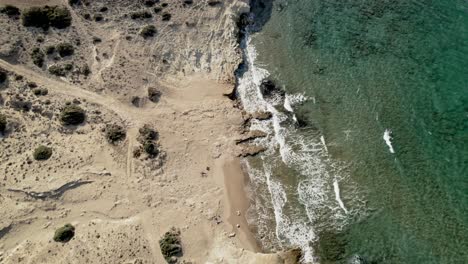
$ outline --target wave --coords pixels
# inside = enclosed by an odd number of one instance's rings
[[[392,140],[392,131],[388,129],[386,129],[384,133],[383,138],[389,148],[390,153],[395,153],[394,148],[393,148],[391,140]]]
[[[335,195],[336,200],[341,208],[342,208],[345,213],[348,213],[348,211],[344,205],[344,204],[341,198],[340,193],[339,185],[337,180],[335,179],[333,183]]]
[[[262,166],[246,166],[252,184],[267,193],[255,192],[263,202],[267,199],[275,220],[275,236],[281,246],[299,246],[302,250],[305,263],[317,263],[317,258],[314,254],[312,245],[317,241],[321,228],[330,227],[341,229],[345,226],[349,217],[360,210],[361,206],[356,189],[347,181],[345,197],[352,197],[356,199],[347,199],[348,206],[355,207],[349,210],[344,206],[337,180],[344,181],[348,178],[341,165],[329,158],[324,136],[320,135],[311,136],[298,132],[287,120],[292,119],[295,123],[294,105],[306,101],[307,97],[303,94],[286,94],[282,103],[286,112],[282,112],[276,108],[280,102],[276,101],[272,102],[264,99],[260,88],[262,81],[270,75],[268,71],[255,65],[257,54],[254,46],[250,44],[251,38],[247,35],[245,40],[244,59],[246,70],[238,81],[238,95],[246,112],[253,113],[259,111],[267,111],[272,113],[272,119],[263,121],[253,120],[251,126],[251,130],[260,130],[268,133],[270,137],[257,139],[256,143],[267,147],[267,151],[261,155]],[[262,211],[257,224],[261,237],[268,237],[268,228],[261,226],[268,222],[268,212],[259,206],[256,207]],[[293,185],[277,175],[282,166],[297,174],[297,184]]]

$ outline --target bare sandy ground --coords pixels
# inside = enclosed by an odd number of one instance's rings
[[[233,90],[233,73],[240,60],[236,37],[235,20],[241,12],[248,10],[247,1],[224,1],[220,6],[209,7],[206,1],[197,1],[189,8],[180,1],[165,1],[173,18],[170,22],[162,22],[158,14],[145,21],[131,21],[122,14],[134,8],[145,8],[133,1],[104,1],[91,1],[91,5],[72,8],[73,26],[69,29],[44,33],[39,30],[22,28],[17,21],[1,16],[0,68],[9,71],[7,83],[0,87],[0,112],[8,117],[7,133],[0,138],[0,263],[165,263],[158,242],[162,235],[172,227],[180,229],[183,252],[179,263],[295,263],[294,257],[285,253],[261,254],[244,217],[250,203],[244,190],[249,178],[242,171],[238,155],[240,148],[234,141],[241,136],[243,121],[241,113],[224,94]],[[44,68],[33,66],[29,55],[32,48],[70,40],[80,39],[72,58],[47,58]],[[144,124],[158,131],[159,155],[155,158],[133,155],[142,144],[138,141],[139,130]],[[79,105],[86,111],[87,117],[85,124],[70,128],[61,126],[58,117],[66,102]],[[46,68],[61,61],[90,66],[92,74],[88,77],[72,74],[59,78],[48,73]],[[114,145],[107,142],[104,131],[107,124],[119,124],[127,130],[125,140]],[[67,223],[73,224],[77,230],[74,238],[67,243],[53,242],[54,231]],[[53,148],[51,159],[44,161],[34,161],[31,154],[39,144]],[[67,5],[67,1],[2,1],[0,6],[6,3],[23,7],[46,4]],[[144,41],[138,34],[140,27],[153,23],[158,29],[158,37]],[[84,13],[94,13],[104,6],[109,7],[103,23],[83,20]],[[148,87],[154,87],[163,94],[158,102],[150,102],[147,93]],[[21,111],[12,107],[13,101],[20,100],[31,103],[31,111]],[[33,95],[30,83],[49,90],[46,96]],[[139,97],[138,105],[132,104],[134,97]],[[92,41],[97,35],[101,41],[97,44]],[[37,43],[38,35],[45,40]]]

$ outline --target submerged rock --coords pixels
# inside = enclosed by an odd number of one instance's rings
[[[268,79],[264,79],[260,85],[261,91],[264,97],[268,99],[269,98],[277,96],[282,97],[284,97],[286,93],[285,92],[285,91],[278,87],[273,81]]]

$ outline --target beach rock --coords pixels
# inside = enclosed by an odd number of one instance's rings
[[[256,139],[257,138],[262,138],[267,136],[268,134],[265,132],[258,130],[254,130],[252,131],[251,131],[246,135],[240,138],[235,140],[235,143],[238,144],[239,144]]]
[[[284,262],[284,264],[299,264],[302,257],[302,252],[300,248],[294,248],[296,249],[291,249],[280,253],[281,258],[283,258]]]
[[[245,145],[241,150],[238,156],[245,157],[251,156],[255,156],[260,153],[266,151],[267,148],[263,147],[264,146],[249,145]]]
[[[272,118],[272,113],[267,111],[259,111],[257,112],[256,112],[252,114],[252,118],[259,120],[267,120]]]

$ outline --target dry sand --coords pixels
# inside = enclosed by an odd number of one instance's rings
[[[138,1],[116,1],[90,1],[90,5],[71,8],[74,26],[64,30],[51,30],[46,34],[40,30],[23,28],[18,21],[0,14],[0,68],[9,71],[8,82],[0,87],[1,111],[9,119],[7,132],[0,140],[0,263],[165,263],[158,242],[162,235],[172,227],[180,228],[183,254],[178,261],[184,263],[294,263],[289,254],[260,254],[257,243],[250,232],[245,217],[250,202],[244,188],[249,178],[242,171],[235,139],[239,138],[244,121],[240,112],[224,94],[233,90],[234,71],[240,61],[240,54],[237,46],[235,22],[240,13],[248,10],[247,1],[231,0],[210,8],[205,1],[194,1],[193,6],[184,6],[181,1],[170,1],[166,11],[172,14],[171,22],[161,21],[159,14],[146,21],[134,21],[122,15],[137,8],[144,9]],[[72,58],[47,58],[43,69],[33,65],[30,58],[31,49],[70,40],[80,41]],[[139,129],[145,125],[155,128],[159,134],[160,154],[155,158],[133,156],[135,151],[141,147],[138,137]],[[73,128],[63,127],[57,118],[66,101],[84,108],[88,117],[85,123]],[[89,65],[92,73],[87,77],[74,72],[60,78],[48,74],[47,66],[68,61],[78,65]],[[108,123],[122,125],[127,133],[124,141],[114,145],[107,142],[103,130]],[[76,226],[76,235],[67,243],[53,242],[54,231],[66,223]],[[44,162],[32,159],[33,150],[40,145],[47,145],[53,149],[52,157]],[[144,40],[137,33],[146,24],[155,24],[159,33],[154,39]],[[0,5],[8,3],[23,7],[45,3],[67,5],[67,1],[2,1]],[[95,14],[103,6],[109,7],[103,22],[86,21],[83,17],[86,13]],[[154,87],[163,94],[158,102],[150,101],[147,94],[148,87]],[[48,91],[48,95],[36,96],[27,84],[32,82]],[[31,103],[30,111],[14,110],[13,103],[19,100]],[[98,36],[101,42],[94,44],[92,38]],[[138,105],[131,104],[138,96]],[[39,35],[43,42],[36,41]]]

